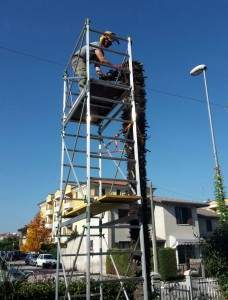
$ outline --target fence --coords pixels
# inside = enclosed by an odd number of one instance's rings
[[[185,283],[181,283],[176,282],[172,283],[167,283],[162,286],[161,287],[160,299],[165,300],[175,300],[179,299],[184,300],[189,300],[190,298],[190,294]]]
[[[158,280],[153,280],[152,283],[154,298],[152,299],[167,300],[223,300],[222,294],[219,289],[218,283],[216,279],[208,278],[196,278],[189,276],[191,275],[186,275],[185,281],[175,282],[161,282]]]
[[[222,299],[222,297],[217,280],[208,278],[196,278],[192,280],[192,287],[193,299],[218,300]]]

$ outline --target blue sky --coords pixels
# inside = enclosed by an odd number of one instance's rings
[[[209,2],[205,0],[197,1],[166,0],[140,1],[116,1],[112,3],[108,1],[61,1],[47,0],[13,1],[7,0],[0,3],[0,99],[1,103],[0,116],[1,139],[0,172],[1,191],[0,196],[0,232],[13,231],[27,223],[38,210],[37,203],[43,200],[49,192],[53,192],[59,185],[60,163],[60,123],[62,100],[62,72],[86,17],[90,17],[94,28],[102,30],[111,30],[123,36],[131,35],[133,39],[133,56],[144,63],[147,79],[147,86],[149,134],[148,147],[151,151],[148,155],[148,176],[157,188],[156,194],[200,201],[213,197],[213,160],[206,104],[204,94],[202,77],[190,78],[189,71],[193,66],[203,63],[208,65],[208,82],[211,101],[216,104],[212,106],[219,155],[226,187],[228,182],[228,146],[227,131],[228,103],[227,82],[228,78],[227,59],[228,48],[227,35],[228,21],[227,17],[228,9],[228,1]],[[20,55],[21,52],[32,55]]]

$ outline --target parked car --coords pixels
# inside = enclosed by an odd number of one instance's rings
[[[53,256],[52,254],[40,254],[37,258],[36,262],[36,266],[39,266],[45,268],[45,267],[49,268],[50,267],[55,268],[57,263],[57,261]]]
[[[36,261],[38,256],[38,254],[34,253],[31,253],[27,254],[27,255],[25,259],[25,264],[28,265],[34,265],[34,266],[36,265]]]
[[[8,279],[10,282],[19,281],[23,281],[27,279],[32,273],[33,272],[24,272],[24,271],[14,267],[10,267],[12,268],[9,268],[7,274],[6,274]]]

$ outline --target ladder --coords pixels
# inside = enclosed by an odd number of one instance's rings
[[[74,52],[86,44],[86,61],[87,83],[83,90],[79,91],[77,83],[80,78],[71,73],[70,61],[67,65],[64,75],[62,124],[61,135],[62,144],[61,153],[60,203],[57,215],[57,223],[55,237],[57,245],[57,259],[55,300],[60,299],[59,292],[59,283],[63,279],[66,290],[64,299],[74,299],[69,290],[69,285],[74,279],[85,277],[86,281],[86,293],[80,296],[89,300],[95,297],[104,298],[103,291],[103,282],[117,280],[120,284],[120,289],[116,299],[119,299],[120,293],[124,293],[126,299],[129,299],[123,282],[131,280],[143,283],[143,299],[148,300],[148,296],[143,229],[141,222],[137,225],[130,225],[129,221],[136,216],[128,216],[120,220],[109,220],[105,217],[109,211],[129,207],[134,204],[140,208],[141,202],[141,195],[139,165],[135,99],[134,98],[134,82],[132,60],[132,43],[131,38],[116,37],[125,45],[125,52],[107,48],[103,50],[110,55],[122,57],[129,67],[128,76],[128,84],[121,82],[117,79],[112,81],[101,80],[95,77],[91,65],[95,62],[90,59],[89,53],[92,34],[98,36],[103,32],[91,28],[89,19],[87,19],[75,47]],[[141,263],[142,275],[138,277],[120,276],[114,259],[115,253],[109,253],[109,242],[106,235],[112,230],[128,230],[132,228],[139,228],[139,240],[133,249],[127,249],[128,253],[135,253],[141,256]],[[76,224],[81,229],[77,236],[77,246],[68,254],[62,246],[67,237],[66,229]],[[104,274],[104,260],[105,256],[109,256],[115,270],[117,278],[108,279]],[[100,289],[98,294],[91,293],[91,281],[94,277],[99,283]],[[79,257],[85,261],[85,271],[80,273],[75,271]],[[93,257],[99,257],[99,272],[92,272],[92,261]],[[131,120],[125,120],[122,116],[125,109],[131,111]],[[133,147],[134,157],[129,158],[126,154],[126,147]],[[123,126],[128,130],[132,130],[132,138],[125,138]],[[99,243],[99,251],[93,251],[92,245],[93,240]],[[121,194],[113,193],[119,185],[125,191]],[[130,180],[128,174],[129,163],[134,165]],[[74,192],[70,197],[66,194],[70,186]],[[72,264],[69,268],[66,262],[72,256]],[[65,209],[65,204],[71,202],[70,208]],[[101,64],[104,69],[108,66]],[[126,269],[126,276],[128,271],[129,265]]]

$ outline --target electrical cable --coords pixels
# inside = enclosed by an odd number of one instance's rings
[[[169,96],[176,97],[184,100],[188,100],[187,99],[192,101],[200,103],[205,104],[205,101],[195,98],[188,96],[177,94],[172,93],[168,92],[155,89],[151,88],[148,88],[146,89],[156,93],[163,94]],[[213,102],[211,102],[211,105],[216,106],[222,108],[228,109],[228,105],[223,105]]]
[[[51,64],[57,65],[60,66],[64,66],[64,64],[58,62],[53,60],[48,59],[38,56],[28,53],[18,50],[13,49],[11,48],[5,47],[0,45],[0,49],[3,50],[7,51],[8,52],[20,55],[27,57],[28,57],[41,61]]]
[[[36,60],[42,61],[47,63],[64,67],[64,64],[57,61],[56,61],[39,56],[38,56],[25,52],[15,49],[7,47],[0,45],[0,50],[3,50],[12,53],[32,58]],[[162,94],[168,96],[175,97],[184,100],[188,100],[196,102],[203,104],[205,104],[206,103],[202,100],[192,97],[169,92],[156,89],[152,88],[147,88],[147,90],[152,92]],[[228,110],[228,104],[226,105],[219,104],[214,102],[211,102],[211,105],[215,106]]]

